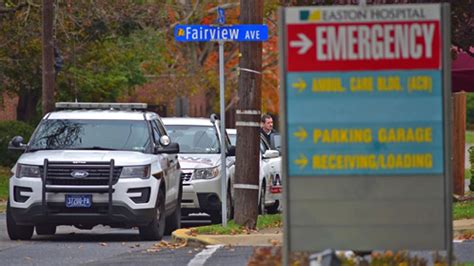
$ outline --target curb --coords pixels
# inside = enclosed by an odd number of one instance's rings
[[[175,230],[172,234],[172,239],[176,242],[186,242],[187,245],[196,246],[209,245],[213,245],[222,244],[221,242],[202,236],[197,235],[192,237],[191,233],[191,229],[177,229],[179,230]]]

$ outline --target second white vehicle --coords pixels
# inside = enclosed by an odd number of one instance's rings
[[[198,213],[203,212],[209,214],[211,219],[212,223],[220,223],[222,219],[221,207],[222,203],[221,182],[221,152],[220,138],[225,137],[226,165],[227,201],[227,216],[229,220],[233,215],[233,197],[231,189],[235,166],[235,146],[231,145],[226,133],[221,134],[218,120],[211,116],[211,118],[162,118],[163,122],[172,141],[180,144],[180,151],[178,159],[182,169],[183,192],[182,205],[182,215],[185,216],[191,213]]]
[[[280,151],[271,149],[271,146],[263,135],[260,135],[260,171],[259,182],[260,186],[259,193],[259,201],[258,203],[259,213],[274,213],[278,211],[282,200],[281,163]],[[236,129],[226,129],[228,135],[232,145],[236,145],[237,135]]]

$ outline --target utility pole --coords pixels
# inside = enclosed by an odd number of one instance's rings
[[[54,110],[54,89],[55,83],[54,60],[53,19],[54,21],[54,0],[43,0],[42,15],[42,22],[43,26],[42,35],[42,110],[43,114],[47,113]]]
[[[262,63],[262,42],[240,42],[240,51],[241,55],[239,67],[240,72],[239,81],[239,89],[238,93],[239,99],[236,112],[237,144],[236,157],[236,166],[234,187],[235,199],[235,222],[240,225],[246,226],[250,228],[255,228],[258,215],[259,165],[260,157],[260,152],[259,148],[260,138],[261,81],[262,77],[261,73]],[[240,24],[263,24],[263,0],[240,0]]]

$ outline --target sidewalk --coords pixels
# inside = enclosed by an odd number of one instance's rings
[[[192,246],[207,245],[215,245],[219,244],[223,245],[242,246],[268,246],[281,245],[283,240],[282,228],[267,228],[269,229],[264,229],[257,232],[253,232],[248,234],[222,235],[206,235],[192,234],[190,229],[179,229],[173,232],[172,235],[173,240],[179,242],[187,242],[187,244]]]
[[[172,235],[173,240],[177,242],[187,242],[187,244],[192,246],[209,245],[215,245],[219,244],[223,245],[242,246],[268,246],[281,245],[283,240],[283,235],[282,228],[271,228],[248,234],[228,235],[206,235],[192,234],[190,229],[179,229],[173,232]],[[453,237],[458,240],[462,239],[464,235],[474,235],[474,219],[453,220]]]

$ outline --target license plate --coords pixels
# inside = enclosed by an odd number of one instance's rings
[[[92,203],[92,195],[66,195],[65,198],[65,203],[66,207],[71,208],[87,208],[91,207]]]

